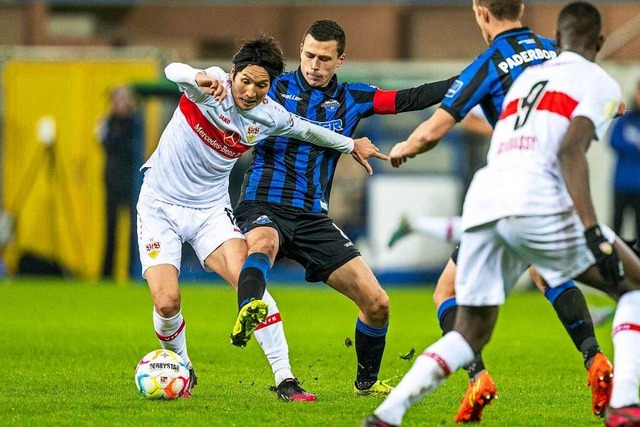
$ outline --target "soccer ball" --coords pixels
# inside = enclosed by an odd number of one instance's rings
[[[170,400],[175,399],[183,395],[189,384],[190,374],[188,366],[179,355],[174,352],[169,350],[159,349],[146,354],[139,362],[136,368],[135,375],[135,383],[141,395],[149,399],[166,399]]]

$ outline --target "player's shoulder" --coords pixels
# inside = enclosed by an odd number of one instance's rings
[[[286,71],[280,74],[274,78],[272,84],[276,84],[281,81],[285,81],[294,80],[295,78],[295,70],[290,70],[292,71]]]
[[[244,118],[254,122],[258,122],[269,127],[273,127],[287,119],[290,114],[277,102],[272,98],[267,95],[260,104],[247,112],[241,114]]]
[[[337,86],[337,91],[352,92],[374,92],[378,90],[378,87],[375,85],[363,82],[340,82]]]
[[[228,73],[220,67],[218,66],[212,66],[203,70],[207,75],[216,79],[220,80],[224,80],[228,78]]]

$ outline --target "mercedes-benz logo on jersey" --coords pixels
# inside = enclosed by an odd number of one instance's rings
[[[327,111],[332,112],[336,111],[340,105],[340,104],[337,100],[331,99],[321,104],[321,107],[325,108]]]
[[[239,141],[240,143],[240,136],[235,132],[231,130],[225,130],[223,137],[223,140],[226,146],[235,146]]]

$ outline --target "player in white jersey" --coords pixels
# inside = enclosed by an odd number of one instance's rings
[[[178,107],[163,133],[156,150],[142,168],[145,174],[138,204],[138,240],[143,273],[154,301],[153,320],[155,330],[162,346],[179,353],[191,368],[192,380],[188,394],[195,383],[195,376],[187,350],[184,320],[182,316],[178,281],[183,241],[190,243],[206,271],[216,272],[235,289],[246,254],[244,237],[234,221],[228,192],[229,174],[237,159],[260,140],[272,135],[287,135],[351,154],[371,173],[368,157],[386,159],[367,138],[354,140],[305,121],[289,112],[266,96],[274,78],[284,70],[284,62],[280,48],[273,38],[263,36],[245,43],[233,58],[233,68],[229,75],[216,66],[199,71],[185,64],[173,63],[165,68],[166,77],[176,83],[183,93]],[[291,400],[315,400],[315,396],[302,390],[294,379],[289,362],[287,345],[277,306],[271,296],[266,296],[266,304],[254,309],[265,313],[267,322],[256,334],[271,365],[278,385],[286,382]]]
[[[492,138],[487,166],[477,173],[467,194],[463,210],[463,231],[455,289],[459,306],[454,329],[424,351],[396,388],[365,422],[367,426],[399,425],[407,409],[420,398],[436,389],[451,373],[471,362],[489,340],[497,319],[498,309],[522,272],[535,263],[539,272],[552,288],[574,278],[607,293],[619,301],[613,322],[614,364],[616,371],[606,422],[608,426],[640,426],[640,420],[640,261],[630,248],[609,229],[598,225],[590,194],[586,152],[592,139],[601,139],[610,120],[622,107],[620,87],[605,71],[593,62],[603,42],[600,14],[592,4],[576,1],[563,9],[558,20],[558,43],[563,51],[558,58],[528,69],[514,82],[505,99],[502,113]]]

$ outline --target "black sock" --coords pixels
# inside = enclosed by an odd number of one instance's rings
[[[449,332],[453,330],[456,315],[457,311],[457,305],[454,304],[444,309],[440,313],[439,309],[438,317],[439,323],[444,335]]]
[[[585,365],[595,356],[594,352],[601,352],[595,337],[593,323],[587,307],[586,301],[581,291],[575,286],[570,286],[556,297],[553,302],[553,306],[559,318],[577,349],[582,353]]]
[[[485,368],[481,353],[476,353],[473,361],[466,367],[470,380],[474,381],[475,379]]]
[[[237,298],[238,302],[238,308],[240,309],[253,299],[261,299],[266,288],[266,281],[263,273],[260,269],[252,267],[242,269],[239,277]]]
[[[601,353],[601,350],[595,339],[588,338],[583,344],[580,349],[583,356],[584,367],[588,370],[592,363],[595,356],[599,353]]]
[[[377,381],[381,363],[386,343],[386,337],[387,327],[379,328],[370,327],[362,322],[358,319],[355,332],[355,346],[358,364],[356,381],[355,386],[361,390],[369,388]]]

